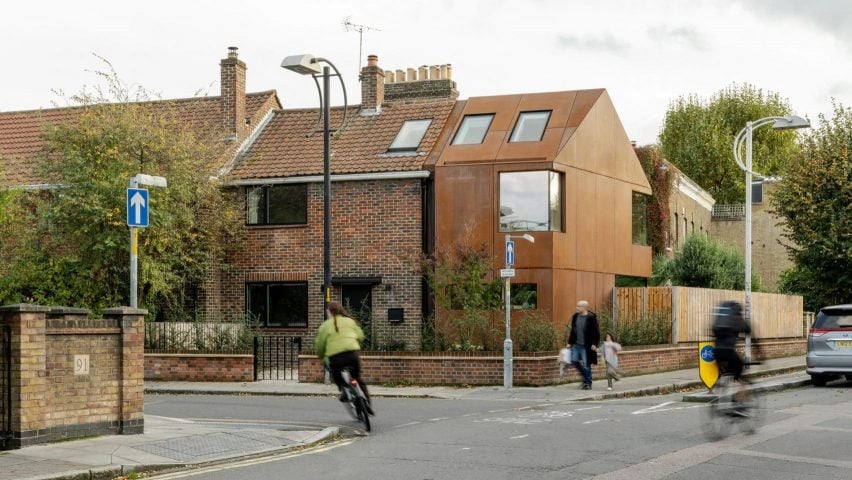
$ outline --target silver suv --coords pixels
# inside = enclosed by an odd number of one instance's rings
[[[808,335],[806,364],[807,368],[807,373],[811,375],[813,386],[824,386],[828,380],[837,375],[845,375],[847,380],[852,381],[852,304],[845,304],[821,308]]]

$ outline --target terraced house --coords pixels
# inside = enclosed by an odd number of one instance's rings
[[[651,189],[605,89],[468,98],[460,101],[450,65],[384,71],[372,55],[360,73],[362,105],[332,109],[332,296],[370,314],[373,345],[417,349],[430,298],[419,267],[422,256],[438,249],[450,249],[462,239],[474,246],[483,245],[494,259],[494,276],[503,265],[505,234],[531,233],[536,243],[518,245],[515,283],[535,300],[524,307],[542,311],[558,325],[566,322],[579,298],[601,307],[610,297],[616,276],[649,277],[652,251],[645,243],[644,204]],[[200,116],[227,130],[219,176],[225,188],[238,189],[244,202],[246,237],[240,252],[230,259],[230,268],[215,273],[203,287],[199,301],[208,312],[254,314],[266,330],[312,337],[322,318],[322,253],[323,237],[322,132],[319,109],[284,109],[275,92],[245,93],[246,67],[233,48],[221,63],[222,95],[181,101],[189,117]],[[40,124],[72,118],[73,108],[33,112],[0,113],[0,154],[14,159],[7,168],[15,185],[38,185],[42,181],[29,172],[27,158],[37,150]]]

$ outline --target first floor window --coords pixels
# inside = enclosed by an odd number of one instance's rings
[[[307,206],[308,184],[281,184],[250,187],[246,188],[246,225],[297,225],[307,223]]]
[[[562,178],[560,173],[551,171],[527,171],[525,172],[508,172],[500,173],[500,182],[499,223],[501,232],[534,231],[562,231]]]
[[[637,192],[632,192],[632,244],[648,246],[648,225],[647,212],[650,196]]]
[[[285,283],[246,283],[246,309],[251,319],[255,321],[262,327],[282,328],[289,327],[308,327],[308,287],[307,282],[287,282]]]

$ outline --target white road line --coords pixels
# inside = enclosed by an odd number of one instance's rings
[[[510,437],[510,439],[519,439],[524,438],[529,436],[529,434],[526,434],[522,435]]]
[[[606,418],[601,418],[603,419],[597,419],[584,422],[582,423],[585,424],[591,424],[596,423],[607,420]]]
[[[183,419],[177,418],[160,416],[147,414],[146,417],[148,417],[167,420],[176,422],[181,423],[195,423],[194,421],[190,420]]]
[[[668,401],[670,402],[666,402],[653,406],[649,407],[632,412],[631,413],[635,415],[639,414],[650,413],[654,412],[655,410],[671,404],[676,403],[673,401]]]
[[[471,413],[469,414],[465,414],[461,416],[463,417],[467,417],[476,416],[480,414],[478,413]]]
[[[452,417],[436,417],[438,418],[434,418],[427,420],[430,422],[435,422],[448,419]]]
[[[603,408],[600,406],[596,406],[594,407],[588,407],[584,408],[576,409],[576,411],[582,411],[596,409]]]
[[[399,425],[391,428],[399,428],[409,426],[417,425],[421,423],[422,422],[416,421],[411,422]]]

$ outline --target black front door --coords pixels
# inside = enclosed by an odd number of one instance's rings
[[[354,317],[361,325],[366,337],[362,348],[368,350],[372,348],[372,327],[372,284],[353,284],[342,286],[342,301],[347,310],[352,313]]]

